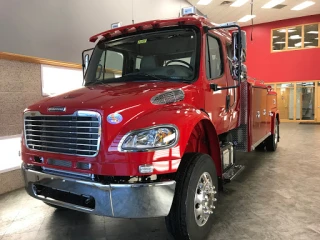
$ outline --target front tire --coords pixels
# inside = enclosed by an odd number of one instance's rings
[[[166,218],[166,223],[168,231],[172,234],[175,239],[188,240],[200,240],[205,238],[209,233],[211,229],[214,217],[216,203],[217,199],[218,180],[214,163],[211,157],[207,154],[195,153],[187,153],[183,158],[178,170],[176,178],[176,188],[173,203],[169,214]]]

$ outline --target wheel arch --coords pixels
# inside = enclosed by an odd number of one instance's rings
[[[221,159],[220,151],[220,147],[218,135],[214,126],[209,119],[202,119],[196,123],[193,128],[190,134],[186,148],[184,154],[191,152],[197,152],[207,154],[211,156],[215,165],[218,178],[222,176]]]

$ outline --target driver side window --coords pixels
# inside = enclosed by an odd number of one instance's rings
[[[207,37],[206,62],[206,70],[207,78],[210,79],[214,79],[220,77],[223,73],[223,65],[221,49],[220,42],[216,38],[209,35]]]

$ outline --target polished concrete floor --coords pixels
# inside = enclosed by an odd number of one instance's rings
[[[247,167],[236,180],[226,186],[227,191],[221,194],[216,218],[209,239],[221,239],[225,240],[244,239],[260,240],[265,239],[299,239],[313,240],[320,239],[320,157],[318,151],[320,143],[320,125],[281,124],[281,140],[276,153],[260,152],[253,152],[249,154],[242,160]],[[168,240],[163,218],[141,220],[113,219],[90,215],[72,211],[56,211],[39,201],[27,196],[24,190],[19,190],[0,196],[0,240],[17,239],[21,240],[34,239],[128,239],[138,240],[142,239],[163,240]]]

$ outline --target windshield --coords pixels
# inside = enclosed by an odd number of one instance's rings
[[[95,84],[126,81],[155,81],[191,81],[195,79],[197,72],[196,62],[197,36],[195,30],[189,29],[162,30],[150,33],[145,33],[124,38],[111,41],[100,42],[96,47],[91,58],[85,77],[86,85]]]

